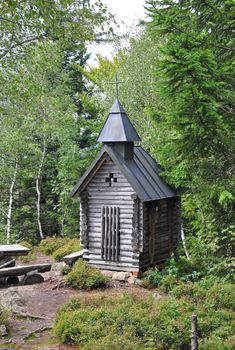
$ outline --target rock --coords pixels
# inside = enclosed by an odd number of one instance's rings
[[[136,278],[135,283],[137,285],[141,286],[142,284],[142,280],[138,278]]]
[[[27,303],[27,298],[23,291],[20,291],[16,288],[18,287],[11,287],[7,289],[2,291],[1,290],[0,299],[0,304],[2,307],[11,311],[21,311],[23,307],[25,307]]]
[[[54,263],[51,268],[51,271],[55,273],[56,275],[61,276],[63,275],[62,271],[63,267],[67,266],[65,262],[57,262],[59,263]]]
[[[158,301],[163,297],[158,293],[154,293],[153,296],[156,301]]]
[[[122,272],[114,272],[113,277],[112,275],[112,280],[120,281],[124,281],[125,282],[128,278],[129,276],[130,278],[130,274],[129,272],[125,272],[121,271]]]
[[[106,277],[111,278],[112,278],[115,272],[116,271],[105,270],[101,270],[101,274]]]
[[[0,325],[0,337],[3,337],[8,335],[7,329],[5,325]]]
[[[130,276],[127,280],[128,283],[134,285],[132,284],[136,284],[136,280],[137,278],[133,276]]]

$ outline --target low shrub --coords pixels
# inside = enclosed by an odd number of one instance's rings
[[[173,287],[182,281],[187,282],[193,281],[191,282],[199,281],[202,277],[201,273],[195,270],[193,264],[184,257],[179,257],[177,262],[173,256],[167,262],[165,266],[164,270],[160,271],[156,268],[150,269],[144,273],[143,278],[143,286],[149,288],[156,287],[160,287],[165,292],[171,291]]]
[[[0,304],[0,325],[3,325],[8,326],[8,313]]]
[[[234,339],[235,313],[231,308],[231,304],[221,303],[218,291],[222,286],[214,286],[208,293],[203,291],[198,283],[181,284],[173,288],[173,292],[177,290],[175,296],[165,296],[158,302],[152,297],[146,298],[139,294],[97,295],[89,295],[84,298],[78,297],[65,304],[57,313],[55,323],[55,332],[64,343],[74,343],[85,350],[104,350],[108,349],[123,350],[141,349],[156,350],[163,350],[167,349],[176,350],[190,350],[190,318],[192,313],[196,313],[198,318],[199,348],[203,350],[230,350],[234,349]],[[225,285],[222,294],[233,298],[232,285]],[[193,287],[197,296],[195,297]]]
[[[69,238],[53,237],[47,237],[41,241],[38,247],[39,251],[44,254],[47,255],[51,255],[57,250],[61,247],[65,245],[70,240]]]
[[[32,244],[26,241],[22,241],[19,243],[25,247],[30,249],[30,251],[27,255],[23,256],[21,256],[17,257],[17,260],[21,261],[21,263],[31,262],[36,260],[36,257],[37,247],[32,245]]]
[[[53,257],[56,261],[60,261],[65,255],[81,250],[80,242],[79,239],[74,238],[72,239],[68,239],[68,240],[64,242],[64,244],[54,251],[52,255],[53,255]]]
[[[160,271],[156,268],[152,268],[148,270],[143,274],[142,286],[148,288],[154,287],[158,287],[160,284],[162,280],[163,276],[162,272]]]
[[[67,275],[70,271],[71,273],[72,267],[68,265],[67,265],[66,265],[62,267],[61,272],[63,275]]]
[[[98,288],[104,286],[106,282],[106,278],[103,276],[99,270],[92,268],[89,267],[84,261],[80,260],[78,260],[73,266],[71,270],[66,276],[66,281],[68,285],[75,288],[86,289],[93,289]]]
[[[33,245],[30,243],[26,241],[21,241],[20,244],[25,247],[31,250],[33,249]]]

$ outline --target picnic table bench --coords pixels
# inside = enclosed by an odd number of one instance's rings
[[[38,273],[49,272],[51,268],[51,264],[38,264],[19,266],[15,266],[15,261],[14,257],[27,255],[30,251],[30,249],[19,244],[11,244],[7,245],[0,245],[0,283],[8,285],[13,284],[19,284],[19,276],[23,276],[21,279],[21,285],[44,282],[44,277]]]

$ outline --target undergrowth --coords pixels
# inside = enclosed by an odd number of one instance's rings
[[[54,328],[55,332],[64,343],[74,343],[86,350],[105,350],[109,349],[122,350],[140,350],[144,349],[153,350],[190,350],[190,317],[194,312],[198,316],[199,350],[233,350],[235,345],[234,330],[235,322],[234,287],[229,284],[216,284],[207,291],[197,283],[182,283],[172,289],[172,295],[165,296],[158,302],[152,297],[145,299],[141,294],[107,295],[89,295],[85,297],[77,297],[64,305],[57,313]]]
[[[0,305],[0,325],[5,325],[7,328],[8,324],[8,311],[6,310]]]
[[[80,242],[79,239],[73,238],[65,242],[64,243],[63,245],[53,252],[53,256],[56,261],[60,261],[65,255],[81,250]]]
[[[41,241],[38,247],[39,251],[44,254],[47,255],[51,255],[57,250],[64,245],[69,241],[69,238],[53,237],[47,237]]]
[[[26,255],[17,257],[17,261],[18,259],[21,263],[32,262],[36,260],[36,254],[38,250],[38,247],[33,245],[26,241],[22,241],[19,243],[25,247],[30,249],[30,252]]]
[[[64,237],[66,238],[56,237],[48,237],[43,240],[39,243],[38,249],[39,251],[46,255],[51,255],[56,261],[60,261],[64,256],[73,252],[79,251],[81,248],[79,239],[74,238],[70,238]]]
[[[66,276],[66,283],[70,286],[75,288],[84,289],[89,289],[87,290],[98,288],[104,286],[106,282],[106,278],[103,276],[99,270],[89,267],[84,261],[80,260],[78,260],[73,266],[71,270]]]

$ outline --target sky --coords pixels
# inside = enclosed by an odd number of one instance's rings
[[[109,12],[116,16],[116,19],[119,25],[119,29],[117,30],[117,34],[124,34],[129,31],[134,29],[134,28],[140,19],[144,19],[146,17],[145,12],[144,6],[145,4],[145,0],[101,0],[106,5]],[[115,51],[113,44],[92,44],[92,56],[90,60],[89,65],[93,66],[97,66],[96,55],[97,53],[102,55],[108,58],[111,58]]]

